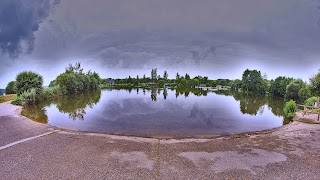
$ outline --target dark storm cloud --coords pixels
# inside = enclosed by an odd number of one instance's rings
[[[59,3],[54,14],[47,19],[50,7],[47,1],[34,0],[30,1],[16,1],[3,0],[0,8],[5,9],[3,5],[10,4],[16,5],[20,2],[19,10],[25,19],[20,18],[16,27],[27,27],[19,31],[0,31],[8,34],[8,38],[2,51],[15,55],[23,49],[30,50],[34,47],[32,54],[17,58],[17,64],[24,62],[24,69],[32,69],[39,70],[47,82],[53,79],[70,63],[80,61],[87,67],[98,71],[102,77],[116,77],[119,72],[119,77],[150,74],[150,68],[158,68],[160,75],[166,68],[171,79],[177,71],[181,74],[189,73],[192,77],[199,74],[215,78],[240,78],[242,73],[246,68],[257,69],[267,73],[269,78],[273,78],[279,75],[301,77],[305,80],[319,68],[320,28],[318,23],[320,18],[319,1],[315,0],[210,0],[64,0]],[[14,68],[9,59],[2,58],[0,62],[0,77],[9,77],[4,74]],[[0,10],[1,18],[1,23],[7,26],[15,23],[2,17],[4,13]],[[28,11],[37,14],[39,8],[44,12],[27,19]]]
[[[12,57],[16,57],[22,52],[30,53],[33,50],[35,37],[34,32],[38,31],[40,24],[48,17],[49,13],[53,11],[53,6],[59,3],[59,0],[49,1],[51,0],[27,0],[29,1],[21,0],[1,0],[0,3],[0,50],[2,54],[8,54]]]

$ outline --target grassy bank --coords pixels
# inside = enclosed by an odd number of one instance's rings
[[[8,95],[0,96],[0,103],[1,103],[14,100],[15,98],[16,100],[17,95],[15,94],[12,94]]]

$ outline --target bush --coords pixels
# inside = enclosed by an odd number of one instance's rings
[[[43,89],[42,84],[43,86],[43,80],[42,76],[36,73],[29,71],[25,71],[20,73],[19,73],[16,78],[16,84],[17,94],[20,95],[25,92],[30,90],[33,89],[38,93]]]
[[[297,106],[295,101],[291,100],[292,101],[286,102],[286,104],[284,110],[285,117],[291,120],[295,115],[296,110]]]
[[[66,72],[59,75],[54,82],[55,87],[56,85],[60,86],[61,92],[61,93],[65,95],[68,94],[77,94],[88,90],[99,89],[100,79],[99,75],[95,72],[92,73],[91,71],[85,74],[83,73],[79,63],[77,63],[76,66],[69,65],[69,68],[67,68]]]
[[[42,97],[40,97],[44,100],[47,99],[51,99],[62,95],[62,93],[59,86],[53,86],[55,87],[51,87],[43,89],[42,93]]]
[[[24,104],[29,105],[30,105],[34,104],[40,100],[41,94],[39,94],[39,90],[37,93],[37,90],[35,88],[31,88],[33,89],[30,89],[24,92],[20,95],[24,100]]]
[[[8,94],[6,95],[11,94],[16,94],[16,82],[14,81],[10,81],[12,82],[9,82],[5,90],[5,94]]]
[[[308,99],[305,101],[305,104],[308,106],[313,106],[315,102],[319,102],[320,98],[320,97],[312,97]]]
[[[25,101],[23,97],[21,96],[17,96],[16,99],[11,102],[11,104],[16,105],[20,105],[21,106],[25,104]]]

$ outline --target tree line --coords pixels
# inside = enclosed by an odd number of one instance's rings
[[[300,102],[304,102],[309,98],[313,96],[320,96],[320,71],[315,75],[311,78],[309,83],[305,82],[301,79],[296,79],[288,77],[280,76],[272,80],[268,80],[266,75],[262,75],[260,71],[247,69],[244,72],[241,80],[234,80],[230,87],[234,91],[248,92],[258,94],[267,94],[273,96],[278,96],[283,97],[290,100],[291,99]]]
[[[49,88],[43,88],[43,78],[40,74],[33,72],[29,71],[25,71],[20,73],[16,76],[16,80],[9,82],[5,90],[5,94],[17,94],[17,98],[11,103],[18,105],[22,105],[27,104],[27,105],[34,104],[38,101],[58,97],[63,95],[74,94],[78,94],[87,91],[91,90],[98,89],[100,84],[100,78],[98,73],[89,71],[84,73],[80,63],[76,63],[75,65],[69,64],[64,73],[60,74],[57,78],[50,83]]]
[[[137,75],[136,77],[132,77],[130,76],[126,78],[120,79],[114,79],[110,78],[104,79],[101,80],[101,84],[106,86],[111,85],[119,85],[127,87],[131,87],[148,86],[151,84],[154,86],[158,87],[162,87],[166,84],[170,86],[175,86],[178,88],[194,88],[198,86],[215,87],[218,85],[225,86],[231,86],[233,80],[225,79],[210,80],[207,76],[203,76],[205,77],[199,75],[192,78],[191,77],[187,72],[185,75],[181,75],[177,72],[174,79],[168,79],[169,75],[167,71],[166,70],[164,71],[162,76],[159,74],[157,68],[155,68],[151,70],[150,76],[146,76],[145,73],[141,78]]]

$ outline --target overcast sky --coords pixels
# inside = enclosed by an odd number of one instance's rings
[[[241,77],[243,71],[247,68],[260,70],[268,75],[269,79],[281,76],[299,77],[306,81],[320,69],[320,1],[315,0],[166,0],[16,0],[0,0],[0,88],[5,88],[8,82],[15,79],[16,74],[24,70],[31,70],[37,72],[43,76],[45,86],[65,69],[69,63],[81,62],[86,70],[95,70],[103,77],[118,77],[150,75],[151,68],[158,68],[158,73],[162,75],[164,70],[168,71],[170,78],[174,78],[176,73],[207,76],[211,79],[224,78],[236,79]]]

